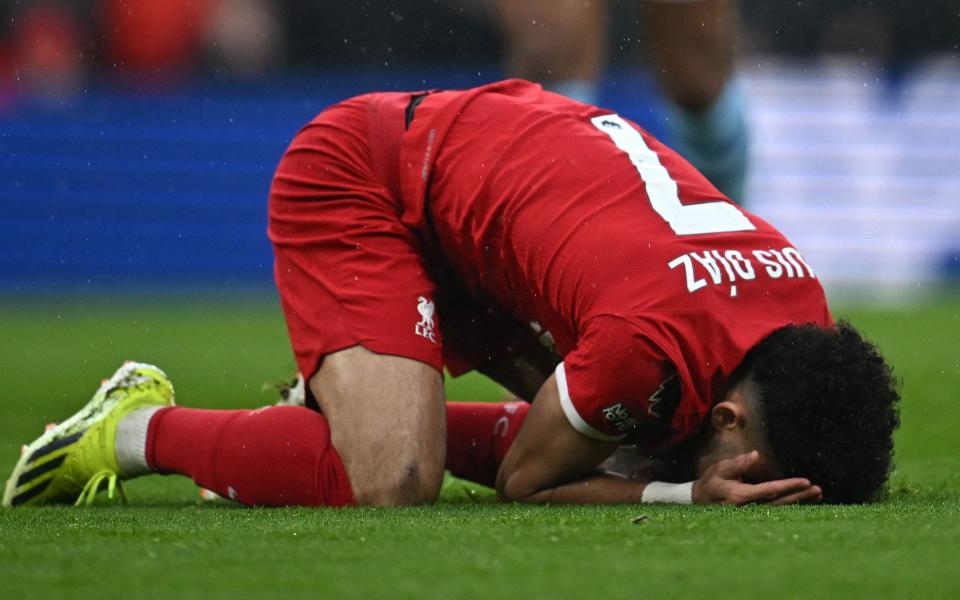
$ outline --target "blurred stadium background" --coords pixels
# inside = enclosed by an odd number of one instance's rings
[[[903,416],[890,501],[879,506],[725,510],[654,506],[613,508],[482,505],[455,485],[445,487],[442,506],[401,511],[239,510],[197,505],[196,487],[184,478],[149,477],[130,482],[131,506],[87,510],[0,511],[0,597],[166,598],[329,597],[555,598],[717,597],[960,597],[955,557],[960,553],[960,401],[960,293],[960,252],[960,0],[743,0],[740,69],[748,84],[753,142],[747,204],[786,231],[819,271],[837,310],[878,342],[904,380]],[[126,357],[163,365],[177,384],[178,403],[208,407],[256,406],[275,401],[260,385],[289,375],[294,367],[273,285],[264,207],[272,171],[296,130],[329,103],[365,91],[471,86],[501,78],[501,41],[486,0],[0,0],[0,371],[4,409],[0,418],[0,470],[10,472],[21,444],[73,410]],[[645,61],[635,0],[611,0],[609,65],[600,103],[665,136],[663,106]],[[489,400],[502,392],[468,376],[447,382],[450,399]]]
[[[265,200],[273,167],[296,130],[329,103],[364,91],[469,86],[501,78],[500,41],[486,0],[419,0],[334,3],[278,0],[2,0],[0,14],[0,291],[9,297],[196,290],[222,295],[271,293],[271,252],[265,237]],[[811,260],[833,294],[853,293],[855,298],[908,298],[937,291],[960,278],[960,7],[956,0],[809,0],[802,2],[744,0],[740,66],[748,84],[753,142],[747,204],[786,231]],[[637,120],[659,135],[663,131],[659,97],[646,70],[635,27],[635,2],[613,2],[608,72],[603,82],[601,104]]]

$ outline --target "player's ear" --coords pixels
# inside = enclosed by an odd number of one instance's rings
[[[711,410],[710,415],[710,421],[711,425],[715,431],[728,430],[735,429],[743,426],[745,420],[744,417],[743,409],[739,403],[729,400],[725,400],[715,405]]]

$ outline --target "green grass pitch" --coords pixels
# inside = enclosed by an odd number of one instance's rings
[[[897,438],[898,464],[889,501],[860,507],[809,506],[782,509],[660,506],[584,507],[502,505],[454,480],[447,481],[439,506],[405,509],[249,509],[201,503],[191,482],[178,477],[152,477],[128,483],[129,506],[100,502],[95,507],[0,510],[0,598],[153,598],[181,596],[210,598],[493,598],[663,598],[960,597],[960,296],[952,295],[898,309],[838,309],[879,343],[904,381],[903,426]],[[126,358],[153,362],[164,367],[176,383],[178,403],[189,406],[252,407],[274,400],[261,386],[294,370],[280,313],[273,301],[220,302],[194,299],[109,302],[88,298],[69,302],[0,300],[0,369],[4,401],[0,413],[0,470],[10,472],[22,443],[37,436],[46,422],[67,417]],[[479,379],[466,377],[448,382],[448,397],[464,400],[495,399],[497,390]]]

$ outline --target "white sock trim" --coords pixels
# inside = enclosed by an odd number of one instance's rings
[[[654,481],[648,484],[644,489],[641,496],[642,503],[662,503],[685,504],[692,504],[692,488],[693,482],[689,482],[677,484]]]
[[[150,407],[135,411],[122,418],[117,427],[115,449],[118,465],[122,474],[126,477],[132,477],[152,472],[146,460],[146,443],[148,426],[155,413],[165,407]]]

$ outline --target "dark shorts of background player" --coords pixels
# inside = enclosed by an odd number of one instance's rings
[[[416,231],[402,222],[404,204],[400,195],[397,170],[401,140],[415,93],[376,93],[355,97],[326,109],[297,134],[277,168],[269,199],[269,233],[275,250],[275,277],[299,371],[309,379],[326,355],[358,344],[375,353],[405,357],[459,374],[519,352],[533,340],[529,329],[497,309],[477,302],[462,291],[433,248],[429,232]],[[435,302],[432,325],[420,310],[428,302]]]

